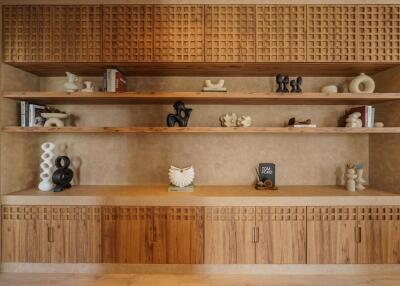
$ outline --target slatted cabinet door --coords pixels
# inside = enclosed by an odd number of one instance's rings
[[[58,263],[97,263],[101,262],[101,207],[83,206],[61,206],[59,207],[52,207],[52,232],[50,236],[51,248],[51,261]]]
[[[307,207],[307,264],[349,264],[357,263],[357,246],[356,237],[357,215],[357,207],[351,207],[334,206],[330,207]]]
[[[255,225],[255,207],[205,207],[205,250],[204,259],[206,264],[251,264],[255,263],[254,225]]]
[[[306,263],[306,211],[305,207],[258,207],[256,211],[256,227],[255,231],[256,253],[256,263],[261,264],[302,264]]]
[[[168,207],[167,223],[166,227],[167,239],[167,263],[174,264],[199,264],[203,263],[204,239],[204,207]]]
[[[400,263],[400,207],[396,206],[387,206],[383,207],[358,207],[358,216],[360,231],[360,237],[358,247],[358,263],[363,264],[396,264]]]
[[[50,255],[48,238],[50,223],[50,218],[51,208],[43,206],[2,206],[2,262],[46,263],[50,262]]]

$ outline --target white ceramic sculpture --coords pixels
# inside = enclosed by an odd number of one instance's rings
[[[346,118],[346,127],[361,128],[362,126],[361,113],[359,112],[355,112],[351,114]]]
[[[330,85],[326,86],[323,86],[321,90],[322,93],[333,94],[333,93],[337,93],[338,91],[338,87],[335,85]]]
[[[362,164],[358,164],[355,166],[356,172],[356,177],[355,181],[356,183],[355,188],[357,191],[361,191],[365,189],[364,184],[367,182],[362,178],[364,169]]]
[[[78,81],[78,77],[74,74],[69,72],[66,72],[67,77],[67,81],[64,83],[64,87],[67,92],[76,92],[78,89],[78,85],[75,83]]]
[[[89,81],[84,81],[83,84],[84,84],[84,88],[80,91],[85,92],[94,92],[94,86],[93,82]]]
[[[193,166],[188,167],[184,168],[179,168],[172,166],[171,166],[169,170],[169,178],[172,185],[177,187],[182,188],[186,187],[192,184],[194,179],[194,170]]]
[[[51,191],[53,188],[52,176],[53,162],[54,155],[53,151],[55,148],[55,144],[50,142],[46,142],[41,145],[41,148],[43,152],[41,156],[42,161],[40,165],[42,171],[40,175],[41,181],[38,186],[39,190],[42,191]]]
[[[356,190],[356,181],[355,181],[357,177],[356,170],[355,170],[353,165],[347,165],[346,168],[346,175],[345,173],[346,181],[346,186],[347,190],[351,192],[355,192]]]
[[[203,87],[203,91],[212,91],[225,92],[227,90],[224,86],[224,80],[220,79],[217,83],[214,83],[210,80],[205,80],[205,86]]]
[[[384,123],[382,122],[375,122],[374,127],[377,128],[383,128],[384,127]]]
[[[250,127],[252,123],[252,120],[250,116],[242,116],[237,119],[237,126],[244,127]]]
[[[226,114],[221,116],[220,118],[220,122],[222,127],[235,127],[237,126],[237,122],[238,118],[236,114],[234,113],[230,114],[228,113]]]
[[[373,79],[363,73],[361,73],[361,74],[352,80],[349,85],[349,91],[352,93],[373,93],[375,89],[375,83]]]
[[[42,113],[41,116],[46,119],[46,123],[45,121],[44,127],[64,127],[64,122],[60,119],[64,119],[68,117],[68,114],[62,113]]]

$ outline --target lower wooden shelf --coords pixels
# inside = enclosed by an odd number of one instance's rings
[[[251,133],[284,134],[366,134],[393,134],[400,133],[400,127],[368,128],[356,128],[334,127],[301,128],[285,127],[201,127],[16,127],[10,126],[12,127],[4,127],[1,131],[8,133],[139,133],[194,133]]]

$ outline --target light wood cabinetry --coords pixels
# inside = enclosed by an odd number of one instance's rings
[[[357,207],[341,207],[311,207],[307,208],[307,263],[312,264],[334,264],[357,263],[357,244],[356,240],[357,222]]]

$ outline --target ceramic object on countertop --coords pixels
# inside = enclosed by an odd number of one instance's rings
[[[52,182],[52,177],[53,161],[54,155],[53,151],[55,148],[55,144],[51,142],[46,142],[41,145],[41,148],[43,152],[41,156],[42,161],[40,165],[41,169],[42,170],[40,175],[41,181],[38,186],[39,191],[50,191],[52,190],[54,186]]]
[[[184,168],[179,168],[172,166],[170,166],[169,172],[169,176],[170,182],[172,185],[177,187],[182,188],[186,187],[192,184],[194,179],[194,175],[195,175],[193,166],[188,167]]]
[[[350,82],[349,87],[349,91],[352,93],[373,93],[375,89],[375,83],[373,79],[367,75],[363,73],[360,74],[360,75],[356,77]]]
[[[84,81],[83,83],[85,87],[80,91],[84,92],[94,92],[94,86],[93,82],[89,81]]]

